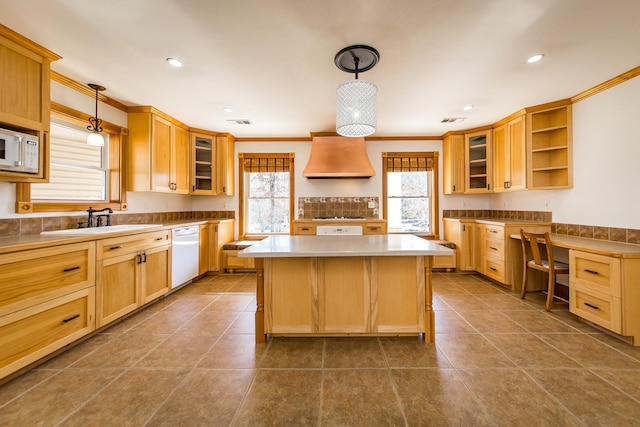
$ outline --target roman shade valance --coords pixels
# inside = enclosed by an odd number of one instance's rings
[[[433,153],[413,153],[409,156],[405,153],[382,153],[383,159],[383,163],[387,172],[406,172],[429,171],[433,170],[434,158]]]

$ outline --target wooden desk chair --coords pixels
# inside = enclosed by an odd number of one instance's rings
[[[525,232],[520,228],[521,241],[523,254],[523,281],[521,294],[521,298],[524,299],[527,292],[528,268],[548,273],[548,279],[546,307],[546,311],[550,311],[554,297],[557,274],[569,274],[569,265],[559,261],[555,261],[553,257],[553,250],[549,232],[542,234]],[[546,246],[546,259],[542,258],[540,247],[542,241]],[[533,259],[528,259],[527,248],[528,242],[530,247]],[[558,283],[559,284],[565,286],[564,284]]]

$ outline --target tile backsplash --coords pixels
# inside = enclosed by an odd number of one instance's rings
[[[589,225],[575,224],[553,223],[552,220],[552,213],[543,211],[520,211],[498,210],[443,210],[443,218],[481,218],[504,219],[512,219],[538,221],[545,222],[552,222],[551,231],[553,233],[572,236],[625,243],[640,244],[640,230]]]
[[[0,219],[0,237],[13,236],[31,234],[38,234],[43,231],[63,229],[76,228],[79,222],[86,222],[87,216],[83,215],[81,216],[59,216],[37,217],[22,218]],[[174,221],[194,219],[231,219],[235,218],[235,211],[185,211],[181,212],[132,213],[113,214],[111,218],[112,225],[123,224],[133,224],[162,223]]]
[[[298,219],[312,219],[318,217],[363,217],[369,219],[379,219],[379,197],[300,197],[298,200]],[[368,207],[371,203],[374,207]]]

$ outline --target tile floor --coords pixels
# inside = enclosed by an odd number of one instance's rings
[[[207,276],[0,387],[0,426],[148,426],[363,425],[551,426],[640,425],[640,351],[576,320],[561,303],[550,313],[543,311],[543,295],[530,294],[524,301],[475,275],[435,273],[433,283],[437,333],[436,344],[423,344],[413,337],[300,339],[275,338],[262,345],[253,344],[254,276],[245,274]]]

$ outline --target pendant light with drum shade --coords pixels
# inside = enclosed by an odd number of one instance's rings
[[[350,137],[362,137],[372,135],[376,130],[377,123],[376,104],[377,88],[374,83],[364,80],[358,80],[358,73],[368,71],[378,63],[380,56],[377,50],[372,47],[364,45],[353,45],[340,50],[336,55],[334,61],[336,66],[343,71],[355,74],[355,79],[346,82],[337,87],[336,112],[336,130],[339,135]]]
[[[104,146],[104,137],[99,133],[103,130],[101,126],[102,120],[98,118],[98,91],[104,91],[106,88],[97,84],[89,83],[88,86],[95,90],[95,117],[90,117],[89,120],[90,125],[86,127],[90,132],[87,138],[87,144],[94,146]]]

